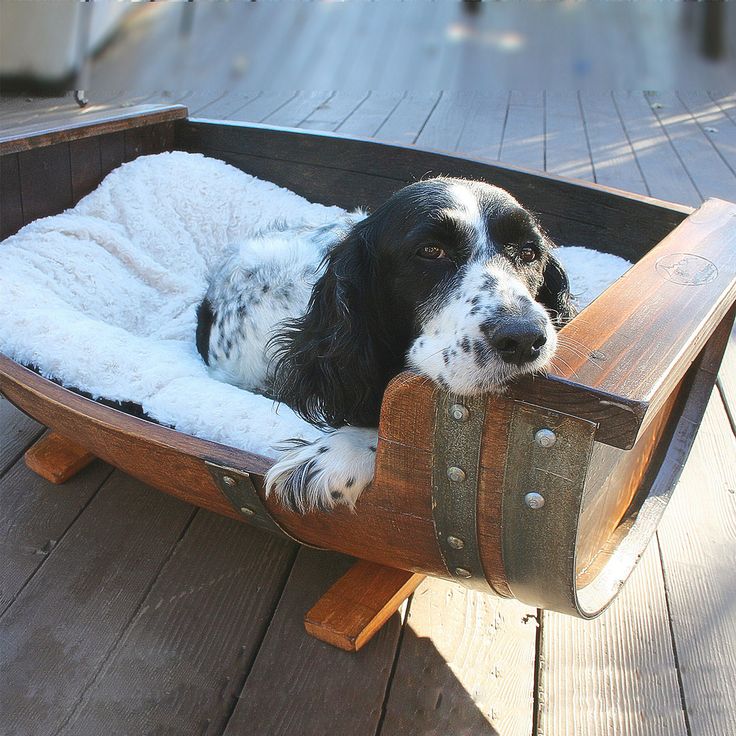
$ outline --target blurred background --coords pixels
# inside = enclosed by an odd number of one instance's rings
[[[121,2],[110,0],[0,0],[0,85],[3,94],[58,95],[69,89],[84,88],[91,101],[123,94],[136,97],[156,95],[175,99],[194,92],[203,97],[236,92],[303,90],[399,91],[543,89],[584,89],[659,90],[732,87],[735,77],[736,8],[729,2],[688,2],[639,0],[635,2],[459,2],[452,0],[267,1]]]

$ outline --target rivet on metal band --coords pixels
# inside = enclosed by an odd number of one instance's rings
[[[502,543],[504,567],[509,588],[517,599],[530,605],[566,612],[574,612],[576,594],[575,557],[578,518],[588,465],[593,446],[596,425],[590,421],[516,400],[513,407],[508,437],[508,447],[504,472],[502,510]],[[547,440],[554,436],[554,442],[538,441],[541,432]]]
[[[272,517],[261,500],[249,474],[244,471],[219,465],[205,460],[205,465],[209,471],[218,487],[232,505],[234,509],[246,519],[252,525],[288,539],[304,544],[284,530]]]
[[[468,587],[488,592],[495,592],[486,580],[480,556],[477,526],[477,498],[480,469],[480,448],[485,416],[485,397],[465,398],[463,405],[452,403],[447,393],[442,392],[437,395],[433,454],[432,503],[433,522],[438,546],[450,577]]]

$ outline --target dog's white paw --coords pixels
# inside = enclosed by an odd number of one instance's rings
[[[377,429],[342,427],[313,442],[293,441],[290,448],[283,451],[278,460],[269,470],[265,477],[266,496],[274,494],[282,505],[303,513],[311,511],[327,511],[339,504],[345,504],[352,508],[360,495],[373,479],[377,444]]]

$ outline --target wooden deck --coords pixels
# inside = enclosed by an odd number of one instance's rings
[[[62,487],[51,486],[25,469],[21,453],[45,430],[0,399],[0,735],[13,736],[128,734],[216,734],[405,736],[413,734],[531,736],[726,736],[736,730],[736,339],[731,345],[693,451],[656,538],[623,593],[607,613],[594,622],[582,622],[474,593],[438,580],[425,581],[398,615],[356,656],[310,639],[303,631],[302,615],[350,563],[347,558],[286,544],[254,529],[180,503],[96,462]],[[451,151],[532,167],[692,205],[711,195],[736,201],[736,92],[658,93],[387,92],[377,87],[358,92],[255,91],[233,84],[227,94],[212,83],[187,94],[92,95],[93,106],[181,100],[193,115],[335,131]],[[70,100],[3,100],[0,124],[31,127],[50,117],[83,115]],[[94,65],[93,80],[120,80],[114,44]],[[146,43],[132,32],[121,43]]]

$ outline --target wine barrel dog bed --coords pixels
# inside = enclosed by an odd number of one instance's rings
[[[134,108],[117,117],[87,117],[83,122],[0,139],[1,238],[37,219],[72,207],[121,164],[148,154],[175,153],[138,160],[139,186],[125,197],[113,187],[117,173],[73,212],[39,223],[0,245],[0,263],[24,264],[11,252],[30,232],[57,261],[57,280],[72,272],[80,293],[66,325],[86,344],[122,339],[127,350],[104,371],[99,360],[86,376],[84,359],[64,352],[78,337],[66,332],[63,304],[44,324],[23,311],[25,343],[7,329],[0,333],[0,391],[19,408],[53,430],[61,446],[81,448],[70,472],[96,455],[158,489],[195,504],[311,545],[353,555],[362,561],[306,616],[308,630],[344,648],[358,648],[425,575],[445,577],[487,592],[587,618],[597,615],[614,599],[656,529],[692,445],[728,341],[736,302],[736,205],[712,199],[695,210],[596,186],[431,152],[342,137],[253,125],[188,119],[184,107]],[[121,212],[148,237],[152,258],[128,265],[146,273],[139,290],[124,294],[136,320],[158,319],[146,281],[156,281],[157,293],[193,294],[207,267],[209,245],[243,235],[238,214],[232,207],[244,179],[257,195],[258,217],[271,218],[279,207],[314,224],[334,215],[335,208],[376,207],[405,184],[429,174],[481,179],[505,188],[536,214],[556,243],[589,248],[634,263],[600,295],[564,328],[553,373],[516,380],[506,393],[457,401],[420,376],[402,372],[389,386],[382,402],[374,481],[352,512],[343,506],[329,513],[296,514],[263,495],[262,478],[273,461],[272,440],[319,433],[286,408],[222,383],[210,397],[204,367],[193,367],[197,350],[181,338],[188,325],[185,308],[169,315],[153,348],[140,334],[126,344],[131,332],[111,314],[103,333],[94,320],[117,307],[100,298],[85,308],[83,284],[108,265],[111,284],[127,254],[117,251],[115,265],[70,247],[63,234],[78,214],[94,215],[87,241],[115,241]],[[196,183],[185,168],[195,161],[209,167],[222,186],[223,205],[195,236],[181,230],[181,252],[156,253],[156,226],[136,221],[136,204],[154,192],[156,163],[164,158],[181,167],[166,208],[171,223],[197,200]],[[160,377],[147,375],[148,350],[166,370]],[[112,385],[110,376],[123,374],[139,391]],[[95,230],[105,212],[110,214],[109,230]],[[15,281],[8,281],[0,298],[9,300]],[[32,249],[28,254],[29,273],[37,266]],[[175,419],[167,414],[173,404],[182,411]],[[190,269],[194,281],[177,278]],[[178,254],[188,268],[175,268]]]

